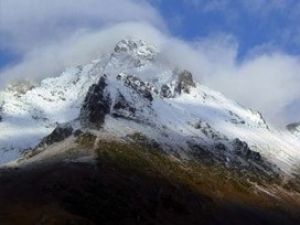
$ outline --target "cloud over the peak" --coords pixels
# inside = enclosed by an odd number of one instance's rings
[[[1,0],[0,5],[0,52],[6,51],[19,56],[16,65],[11,65],[7,68],[0,68],[0,87],[4,85],[8,81],[20,78],[23,79],[42,77],[58,73],[65,67],[87,62],[95,56],[101,50],[101,46],[108,46],[123,35],[136,34],[143,34],[156,33],[147,31],[151,27],[155,27],[162,30],[167,30],[166,26],[163,19],[157,10],[145,0],[43,0]],[[100,45],[101,41],[106,44]],[[103,30],[108,31],[104,34]]]
[[[131,37],[137,37],[141,39],[152,43],[159,44],[162,39],[162,33],[157,29],[147,23],[127,22],[125,23],[117,23],[119,24],[105,26],[98,30],[76,33],[60,41],[39,47],[28,52],[23,57],[22,62],[5,70],[0,73],[0,87],[8,82],[15,80],[33,79],[38,80],[45,77],[58,75],[60,73],[67,67],[75,66],[85,64],[107,53],[111,53],[117,42],[124,38]]]
[[[72,34],[81,30],[96,30],[105,25],[121,22],[132,21],[146,22],[158,27],[164,27],[164,22],[157,10],[144,0],[89,0],[53,0],[49,1],[33,0],[1,0],[0,7],[0,47],[7,47],[14,48],[18,50],[29,50],[34,47],[38,47],[68,37]]]
[[[245,105],[261,111],[269,120],[282,124],[295,120],[300,120],[300,109],[297,105],[300,101],[300,61],[299,56],[291,55],[277,48],[276,44],[269,43],[259,46],[255,46],[240,60],[239,55],[239,40],[234,34],[221,32],[211,32],[215,35],[202,36],[191,41],[186,41],[172,36],[168,31],[167,23],[157,9],[148,2],[160,0],[53,0],[49,1],[33,0],[0,0],[0,48],[6,48],[21,55],[21,59],[19,63],[0,72],[0,87],[10,80],[18,79],[39,78],[58,74],[66,67],[86,63],[100,55],[113,49],[117,41],[128,36],[135,36],[159,46],[161,51],[161,57],[166,58],[171,65],[192,71],[195,79],[219,91]],[[181,0],[208,12],[221,11],[225,14],[233,0],[193,0],[187,1]],[[259,12],[261,5],[270,12],[284,10],[280,0],[264,1],[253,0],[250,9],[247,5],[251,0],[242,1],[250,14],[267,13],[267,11]],[[289,7],[290,12],[296,13]]]

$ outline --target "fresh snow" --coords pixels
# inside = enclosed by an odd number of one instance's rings
[[[195,88],[191,88],[189,93],[183,93],[172,98],[163,98],[158,94],[163,83],[173,87],[179,72],[174,68],[170,68],[168,63],[162,63],[157,56],[159,50],[152,46],[142,41],[134,39],[129,39],[119,42],[111,55],[105,55],[87,65],[70,68],[57,77],[53,77],[42,80],[41,83],[25,91],[18,90],[19,84],[12,85],[0,93],[0,115],[3,119],[0,123],[0,165],[19,158],[24,150],[33,147],[38,144],[41,139],[52,131],[58,123],[72,122],[78,117],[82,103],[90,86],[98,81],[103,74],[107,75],[107,91],[114,100],[120,92],[137,110],[136,116],[142,123],[124,119],[107,116],[103,129],[98,132],[107,133],[120,138],[135,132],[141,132],[163,144],[173,150],[178,148],[178,153],[184,155],[179,149],[184,148],[187,140],[196,140],[201,143],[212,144],[215,140],[194,127],[199,123],[219,136],[219,141],[237,138],[247,142],[251,149],[259,152],[266,158],[277,165],[283,170],[288,172],[300,163],[300,140],[286,131],[280,131],[267,124],[260,113],[246,108],[201,84],[197,83]],[[133,75],[152,85],[153,89],[152,94],[154,98],[152,102],[140,96],[131,88],[124,85],[123,79],[128,75]],[[121,80],[115,79],[120,74]]]

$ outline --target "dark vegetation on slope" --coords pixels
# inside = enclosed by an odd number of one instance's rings
[[[0,176],[0,225],[33,225],[37,224],[50,225],[126,224],[173,224],[218,224],[223,225],[246,224],[253,225],[300,224],[299,201],[278,195],[282,201],[263,193],[255,193],[252,186],[247,180],[247,176],[243,175],[237,171],[231,171],[220,166],[191,162],[182,162],[164,153],[153,143],[141,144],[143,137],[137,135],[133,137],[138,142],[130,144],[125,143],[101,141],[96,149],[97,159],[96,164],[79,162],[54,162],[40,166],[21,169],[1,171]],[[89,134],[77,139],[81,147],[89,148],[94,140]],[[262,179],[260,183],[265,183]]]

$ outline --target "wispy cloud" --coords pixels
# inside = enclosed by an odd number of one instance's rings
[[[296,0],[245,0],[241,1],[231,0],[182,0],[187,7],[195,12],[206,15],[217,15],[219,20],[221,17],[221,25],[217,27],[222,30],[222,25],[232,32],[234,31],[237,35],[242,34],[244,39],[246,33],[263,33],[263,38],[267,41],[275,43],[279,46],[288,48],[292,45],[296,46],[300,49],[300,39],[299,35],[300,31],[299,25],[300,15],[300,2]]]
[[[112,49],[117,41],[127,36],[135,36],[155,44],[161,49],[161,59],[166,59],[170,65],[191,70],[197,80],[219,91],[245,105],[261,111],[271,120],[279,124],[283,124],[295,118],[290,112],[300,114],[300,108],[296,103],[300,101],[300,60],[298,56],[293,56],[278,49],[276,43],[265,43],[260,46],[255,46],[241,61],[238,57],[239,47],[239,41],[234,35],[216,32],[212,35],[199,38],[192,42],[181,40],[169,34],[165,21],[155,8],[145,1],[127,0],[52,0],[47,3],[36,0],[21,1],[15,0],[1,0],[0,22],[0,47],[5,45],[15,51],[21,52],[23,59],[20,63],[0,73],[0,86],[12,79],[34,79],[51,75],[57,75],[66,67],[84,63]],[[254,0],[251,10],[245,5],[251,1],[241,1],[250,13],[260,13],[261,7],[271,7],[267,10],[283,10],[281,4],[294,1],[263,1]],[[212,1],[194,0],[189,2],[195,4],[211,3],[205,7],[206,12],[213,10],[221,11],[225,14],[232,1],[228,0]],[[287,34],[289,40],[295,34]],[[297,15],[292,14],[291,21]],[[287,28],[286,32],[295,32]]]
[[[278,125],[287,123],[294,120],[299,120],[298,116],[300,111],[300,107],[294,104],[300,100],[299,84],[300,86],[300,57],[296,56],[292,56],[272,48],[267,51],[263,50],[256,50],[242,61],[238,60],[238,42],[230,35],[219,34],[219,35],[200,39],[195,42],[191,43],[184,42],[176,39],[169,39],[164,45],[163,52],[166,56],[174,65],[191,70],[198,81],[216,90],[220,91],[229,97],[248,107],[261,111],[265,115],[267,119]],[[297,115],[289,113],[292,109]]]
[[[60,73],[67,67],[88,63],[92,60],[106,53],[112,52],[113,49],[116,43],[122,39],[131,36],[135,36],[140,38],[149,42],[159,43],[161,33],[154,27],[147,23],[139,22],[127,22],[104,26],[100,29],[91,31],[84,31],[76,33],[65,39],[33,49],[25,54],[22,62],[5,70],[0,73],[0,87],[13,80],[29,80],[33,79],[38,80],[45,77],[58,75]]]
[[[85,29],[93,30],[109,24],[128,21],[132,21],[147,22],[156,26],[163,27],[164,23],[157,10],[145,1],[127,0],[54,0],[49,1],[31,0],[22,1],[18,0],[1,0],[0,5],[0,47],[5,45],[15,49],[24,51],[63,39],[80,30]]]

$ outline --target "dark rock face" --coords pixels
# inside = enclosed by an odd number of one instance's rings
[[[160,96],[166,98],[171,98],[172,96],[172,92],[169,86],[167,85],[162,85],[160,93]]]
[[[246,143],[239,140],[234,141],[236,145],[233,150],[231,149],[230,142],[227,142],[228,146],[220,142],[217,142],[212,145],[201,145],[200,143],[192,142],[186,142],[191,150],[191,157],[198,162],[208,165],[212,166],[221,165],[233,171],[242,172],[241,176],[248,179],[254,179],[258,177],[262,179],[277,179],[281,176],[281,172],[279,168],[267,161],[263,159],[259,153],[254,151],[250,150]]]
[[[83,126],[84,126],[97,129],[101,128],[102,124],[104,123],[105,117],[110,111],[110,108],[111,102],[108,94],[107,96],[104,91],[107,85],[105,81],[105,76],[102,76],[97,84],[92,85],[89,89],[80,112],[80,120]]]
[[[0,123],[3,119],[2,115],[1,115],[3,110],[3,106],[0,105]]]
[[[260,153],[256,152],[251,150],[246,142],[241,141],[241,140],[237,138],[233,140],[233,144],[234,150],[236,154],[243,158],[252,160],[254,161],[258,161],[258,162],[262,160]]]
[[[151,102],[153,99],[153,97],[151,93],[151,87],[149,83],[146,83],[144,82],[140,79],[134,76],[130,75],[125,78],[125,85],[129,87],[130,87],[137,92],[142,96],[147,99]]]
[[[269,130],[270,129],[267,122],[263,116],[262,113],[258,112],[257,112],[260,118],[261,122],[260,124],[259,122],[259,124]]]
[[[51,134],[42,139],[42,140],[38,147],[41,147],[45,145],[50,145],[54,143],[62,141],[72,135],[73,131],[73,130],[72,126],[67,124],[68,125],[61,125],[57,126]]]
[[[227,151],[227,149],[226,145],[220,142],[219,142],[214,145],[214,146],[216,150],[223,151]]]
[[[82,133],[83,135],[83,131],[79,129],[77,129],[76,131],[75,129],[74,136],[77,137],[79,137]]]
[[[194,87],[196,86],[193,80],[193,78],[191,72],[185,70],[179,74],[177,85],[175,89],[175,92],[179,94],[183,93],[181,92],[183,91],[185,93],[189,93],[190,91],[190,87]]]
[[[289,131],[291,132],[295,132],[298,127],[300,127],[300,123],[293,123],[291,124],[290,124],[286,126]]]
[[[113,109],[117,110],[124,109],[129,109],[131,111],[133,111],[134,113],[135,109],[130,109],[131,107],[130,108],[130,104],[120,92],[119,95],[117,98],[113,107]]]
[[[129,117],[134,115],[137,109],[132,106],[131,105],[121,93],[120,92],[116,99],[114,104],[113,109],[114,110],[112,114],[117,117]]]
[[[244,120],[238,115],[229,110],[229,114],[232,118],[230,120],[231,123],[236,124],[244,124],[242,125],[246,124],[246,121]]]
[[[223,140],[227,140],[227,137],[222,134],[221,133],[217,131],[213,128],[207,123],[203,121],[199,121],[192,125],[195,129],[199,130],[207,137],[216,141]]]
[[[191,142],[187,142],[187,143],[189,147],[192,151],[191,151],[193,158],[197,160],[199,162],[207,164],[212,164],[218,162],[218,160],[213,151],[210,150],[208,146],[202,145],[198,143],[193,142],[189,141]]]

